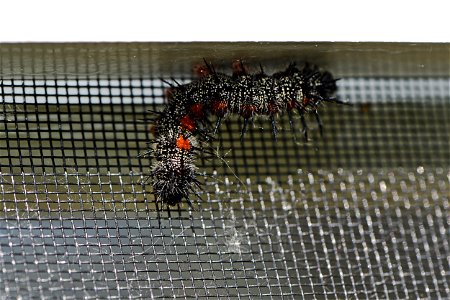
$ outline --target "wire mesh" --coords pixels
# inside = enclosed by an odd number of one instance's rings
[[[186,206],[159,209],[146,181],[150,161],[138,157],[151,137],[145,121],[148,109],[161,109],[165,85],[159,78],[96,78],[79,76],[65,79],[45,78],[4,79],[0,84],[2,98],[0,121],[0,298],[63,298],[67,299],[130,298],[294,298],[336,299],[349,298],[446,298],[450,297],[449,242],[449,134],[450,97],[449,77],[344,77],[339,82],[339,97],[355,104],[350,107],[328,105],[322,109],[325,136],[321,137],[310,119],[311,140],[305,144],[300,133],[294,138],[286,119],[281,119],[278,142],[272,140],[269,121],[257,120],[241,144],[239,137],[241,120],[234,118],[226,121],[211,149],[217,152],[217,159],[199,158],[199,168],[205,171],[204,188],[192,209]],[[182,83],[193,78],[177,77]]]

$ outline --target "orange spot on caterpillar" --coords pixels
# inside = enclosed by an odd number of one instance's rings
[[[256,111],[256,106],[254,105],[250,105],[246,104],[241,106],[241,110],[240,112],[241,116],[247,119],[252,117]]]
[[[195,121],[190,118],[189,115],[185,115],[180,121],[180,126],[184,129],[190,131],[194,131],[196,126]]]
[[[212,105],[211,110],[213,114],[219,117],[223,117],[226,113],[228,108],[228,105],[227,101],[223,100],[214,100],[212,103]]]
[[[176,142],[176,147],[184,151],[190,151],[191,147],[191,144],[188,138],[185,138],[181,135],[179,135]]]
[[[203,107],[204,109],[204,104],[202,103],[194,103],[190,108],[190,112],[193,118],[194,117],[196,119],[202,118],[204,116]]]

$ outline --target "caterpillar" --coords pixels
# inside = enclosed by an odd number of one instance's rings
[[[180,204],[184,198],[191,208],[190,195],[196,194],[201,185],[196,177],[199,173],[195,164],[195,159],[203,150],[200,143],[215,135],[223,119],[232,114],[242,117],[244,121],[241,133],[241,141],[250,123],[257,116],[266,116],[270,120],[274,139],[277,135],[276,116],[283,113],[288,115],[290,127],[294,130],[293,113],[299,114],[304,136],[307,141],[307,126],[304,116],[311,113],[315,116],[321,135],[323,131],[318,111],[319,105],[325,102],[346,104],[333,96],[337,88],[336,81],[330,72],[320,70],[307,64],[300,69],[293,62],[283,71],[268,76],[260,65],[260,72],[251,75],[240,59],[232,63],[232,76],[216,71],[213,66],[204,59],[204,65],[199,65],[194,69],[200,79],[184,84],[167,82],[170,86],[167,91],[168,102],[163,111],[153,112],[156,117],[152,119],[154,140],[148,144],[153,144],[143,155],[154,160],[149,177],[152,181],[153,191],[158,200],[170,206]],[[216,118],[215,124],[210,120],[211,116]]]

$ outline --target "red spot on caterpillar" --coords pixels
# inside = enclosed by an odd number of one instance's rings
[[[312,100],[311,99],[307,97],[303,97],[303,102],[302,100],[303,106],[307,106]]]
[[[246,75],[248,74],[248,70],[247,69],[244,65],[242,61],[243,60],[235,60],[234,62],[233,60],[232,67],[233,75],[238,76]]]
[[[201,64],[193,66],[193,70],[194,74],[198,76],[199,77],[205,77],[211,75],[211,71],[209,67],[208,69],[208,66]]]
[[[274,102],[270,102],[268,105],[268,113],[269,115],[273,115],[277,113],[280,109],[278,107]]]
[[[287,109],[290,110],[295,109],[297,106],[297,101],[295,100],[289,100],[287,103]]]
[[[188,138],[185,138],[181,135],[179,135],[176,142],[176,147],[184,151],[190,151],[191,147],[191,144]]]
[[[256,111],[256,106],[254,105],[250,105],[246,104],[241,106],[241,110],[240,112],[241,116],[247,119],[252,117]]]
[[[193,118],[194,117],[195,119],[199,119],[203,117],[204,116],[203,107],[204,109],[204,104],[202,103],[194,103],[190,108],[190,112]]]
[[[165,95],[166,99],[170,100],[169,101],[173,100],[173,98],[174,88],[166,88],[165,91]]]
[[[155,125],[150,125],[152,126],[148,126],[148,131],[155,137],[157,137],[157,126]]]
[[[228,108],[228,105],[227,101],[223,100],[214,100],[212,103],[212,105],[211,110],[213,114],[219,117],[223,117],[226,113]]]
[[[184,129],[190,131],[194,131],[196,126],[195,121],[190,118],[189,115],[185,115],[180,121],[180,126]]]

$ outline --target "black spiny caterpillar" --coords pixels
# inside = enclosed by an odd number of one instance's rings
[[[155,140],[150,143],[154,146],[144,154],[156,160],[152,167],[149,178],[152,180],[153,190],[159,201],[169,205],[179,204],[184,198],[191,205],[189,198],[190,194],[196,194],[196,188],[200,188],[200,182],[196,179],[197,169],[194,164],[196,155],[202,150],[196,139],[202,139],[215,134],[223,119],[231,114],[239,115],[245,120],[241,133],[242,138],[249,124],[255,116],[267,116],[272,124],[272,131],[276,139],[277,131],[275,116],[286,112],[293,130],[293,112],[299,113],[305,137],[307,140],[307,131],[305,115],[310,113],[314,114],[322,134],[322,126],[317,109],[324,102],[345,103],[332,97],[336,90],[336,81],[329,72],[306,66],[298,69],[295,64],[290,64],[287,69],[269,76],[262,70],[255,74],[249,74],[241,61],[234,62],[232,76],[217,72],[214,68],[205,61],[205,65],[200,66],[196,69],[201,78],[190,83],[173,85],[168,90],[168,103],[162,112],[156,112],[157,117],[153,120]],[[208,120],[213,115],[216,119],[215,126],[211,126]]]

